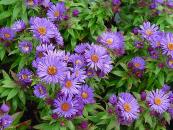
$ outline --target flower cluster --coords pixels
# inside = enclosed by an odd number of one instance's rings
[[[115,97],[117,96],[113,94],[109,99],[109,102],[115,109],[116,116],[118,117],[120,124],[124,125],[128,125],[132,123],[139,118],[140,113],[142,106],[140,106],[137,100],[131,93],[127,93],[120,93],[118,97]],[[161,89],[157,89],[152,91],[142,92],[141,95],[141,99],[149,108],[151,113],[154,112],[155,114],[155,116],[159,116],[165,112],[166,112],[170,113],[173,118],[173,107],[172,109],[173,104],[172,91],[170,91],[170,87],[169,86],[165,84]]]
[[[4,103],[3,103],[0,108],[0,112],[3,114],[0,116],[0,129],[2,129],[2,130],[8,127],[12,124],[13,120],[13,118],[9,115],[8,114],[8,113],[10,109],[8,105]]]

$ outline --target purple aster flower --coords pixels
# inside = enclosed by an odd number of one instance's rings
[[[13,118],[9,115],[5,114],[7,115],[2,115],[4,116],[0,117],[0,128],[3,130],[3,129],[8,127],[12,124],[13,120]]]
[[[171,91],[169,95],[170,103],[173,103],[173,92]]]
[[[107,51],[104,47],[97,45],[92,45],[88,48],[90,49],[85,51],[85,56],[87,64],[88,67],[97,71],[98,70],[100,70],[107,74],[108,73],[112,70],[112,66],[111,64],[112,62],[110,57],[107,52]]]
[[[72,97],[61,97],[59,98],[54,100],[54,104],[55,110],[54,108],[53,113],[57,113],[59,117],[62,117],[69,118],[76,114],[78,110],[77,109],[79,106],[78,101],[75,99],[70,98]]]
[[[66,95],[72,95],[80,93],[79,92],[79,90],[78,89],[82,87],[80,86],[78,80],[71,75],[70,72],[68,72],[65,79],[61,84],[62,87],[61,92],[65,94]]]
[[[135,41],[134,44],[136,48],[140,49],[144,47],[144,43],[140,41]]]
[[[45,98],[47,95],[47,91],[45,87],[40,84],[38,84],[34,86],[34,95],[39,98]]]
[[[17,21],[12,25],[12,29],[16,32],[19,32],[25,29],[26,27],[26,25],[24,21],[23,20],[19,20]]]
[[[120,5],[121,4],[121,0],[112,0],[112,4],[115,5]]]
[[[155,2],[162,4],[163,4],[165,0],[155,0]]]
[[[55,37],[55,34],[57,34],[57,29],[55,25],[51,22],[45,18],[41,18],[38,17],[34,18],[33,18],[31,25],[31,29],[33,33],[33,36],[39,39],[43,42],[50,42],[50,39]]]
[[[55,54],[48,54],[48,55],[44,57],[38,62],[37,69],[37,73],[39,77],[40,77],[42,81],[44,81],[48,83],[57,83],[63,80],[64,79],[67,68],[66,66],[67,66],[65,62],[60,61],[60,58]]]
[[[3,27],[5,28],[1,28],[0,31],[0,38],[2,38],[4,40],[13,40],[14,36],[15,38],[15,33],[12,29],[8,27]]]
[[[163,52],[163,54],[165,54],[169,56],[172,56],[173,58],[173,34],[172,33],[168,33],[164,36],[166,37],[162,39],[161,45]]]
[[[170,101],[169,97],[170,93],[166,93],[161,90],[155,89],[157,90],[149,92],[146,99],[150,107],[151,111],[154,111],[161,114],[162,113],[166,111],[169,107],[170,105]]]
[[[173,7],[173,1],[171,0],[167,0],[166,4],[171,8]]]
[[[80,125],[81,128],[83,129],[87,129],[88,127],[88,122],[86,121],[82,121]]]
[[[146,97],[147,95],[145,91],[143,91],[140,96],[141,96],[141,100],[144,101],[146,100]]]
[[[117,99],[116,95],[112,94],[114,95],[111,95],[109,99],[109,104],[110,102],[113,106],[116,105],[117,101]]]
[[[3,103],[1,106],[0,111],[4,113],[5,113],[9,112],[10,108],[7,104]]]
[[[143,70],[145,69],[145,60],[143,58],[139,57],[134,57],[130,62],[132,63],[134,68],[136,69]]]
[[[168,93],[170,90],[170,86],[169,86],[166,84],[164,84],[161,90],[166,93]]]
[[[19,43],[19,48],[21,52],[27,54],[31,52],[32,50],[32,43],[28,41],[23,41]]]
[[[64,2],[58,2],[56,5],[52,5],[48,11],[47,14],[48,18],[52,21],[57,21],[55,20],[59,21],[62,20],[65,12],[66,11]]]
[[[152,24],[149,22],[144,22],[143,25],[140,26],[141,31],[140,29],[139,31],[143,38],[145,38],[147,40],[151,40],[151,38],[153,35],[157,35],[158,34],[158,30],[159,30],[158,26],[154,24]]]
[[[26,4],[29,8],[29,6],[33,7],[31,6],[36,6],[40,3],[39,2],[38,0],[26,0]]]
[[[124,39],[123,35],[119,32],[104,32],[100,37],[99,35],[98,42],[99,42],[106,46],[107,47],[111,49],[117,49],[124,48]]]
[[[25,84],[28,85],[32,82],[32,78],[31,80],[32,76],[32,72],[30,70],[26,69],[22,69],[17,75],[18,78],[21,83],[25,85]]]
[[[89,43],[80,43],[82,44],[77,45],[74,50],[75,50],[76,53],[80,54],[84,54],[86,49],[88,49],[90,45]]]
[[[159,53],[157,50],[154,50],[149,52],[151,57],[151,58],[156,59],[158,59]]]
[[[158,4],[156,2],[153,2],[152,4],[151,2],[150,9],[154,9],[157,8]]]
[[[173,118],[173,104],[170,104],[172,105],[168,108],[167,112],[170,114],[171,118]]]
[[[53,4],[54,3],[50,2],[50,0],[43,0],[41,4],[43,7],[48,8],[52,6]]]
[[[83,82],[84,83],[86,78],[87,78],[86,72],[84,68],[74,67],[76,68],[74,68],[70,71],[72,71],[72,76],[76,77],[74,78],[76,79],[80,82]]]
[[[79,15],[79,10],[75,9],[73,11],[73,16],[76,17]]]
[[[92,69],[87,69],[86,71],[86,75],[90,78],[96,76],[96,72]]]
[[[137,101],[134,97],[134,96],[129,93],[121,93],[118,98],[117,107],[117,113],[119,118],[121,122],[119,123],[125,124],[125,122],[128,123],[130,123],[137,119],[139,115],[140,109],[139,111],[139,106]]]
[[[80,68],[84,66],[85,66],[85,61],[83,56],[82,55],[74,54],[70,56],[69,62],[73,63],[74,68],[75,67],[79,67]]]
[[[78,95],[80,100],[81,100],[85,103],[83,104],[88,104],[93,102],[94,96],[93,92],[95,91],[92,89],[92,88],[85,84],[86,85],[82,85],[80,91],[79,89],[79,94]]]
[[[163,32],[158,32],[158,34],[156,35],[154,35],[151,37],[150,44],[152,47],[153,48],[160,48],[162,39],[165,37],[165,33]]]
[[[173,67],[173,58],[171,57],[167,59],[167,66],[172,69]]]

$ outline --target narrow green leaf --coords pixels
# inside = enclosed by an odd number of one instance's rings
[[[12,89],[8,95],[7,100],[7,101],[11,99],[16,96],[19,91],[19,89],[15,88],[13,89]]]

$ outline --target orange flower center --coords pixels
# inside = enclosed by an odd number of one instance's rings
[[[22,79],[27,79],[28,77],[28,75],[24,74],[22,75]]]
[[[43,56],[43,52],[39,52],[38,55],[39,58],[42,58]]]
[[[150,36],[150,35],[154,34],[153,33],[151,29],[147,29],[146,32],[146,34]]]
[[[44,94],[42,87],[39,87],[39,90],[40,94]]]
[[[140,64],[139,63],[135,63],[134,65],[136,68],[140,67]]]
[[[159,42],[157,42],[157,46],[159,47],[161,43]]]
[[[55,75],[57,72],[58,71],[56,67],[54,66],[49,66],[47,70],[48,74],[51,75]]]
[[[91,56],[91,60],[96,63],[97,61],[98,63],[99,57],[95,54],[94,54]]]
[[[168,49],[172,51],[173,49],[173,43],[171,42],[169,43],[168,44]]]
[[[41,35],[45,35],[46,33],[46,28],[44,27],[40,27],[39,26],[38,31],[40,34]]]
[[[85,99],[88,98],[88,93],[86,92],[82,92],[81,96],[83,96],[81,97]]]
[[[75,62],[77,65],[82,63],[81,60],[77,59],[79,60],[75,60],[77,61]]]
[[[169,60],[169,64],[172,65],[173,65],[173,60]]]
[[[69,79],[67,82],[66,80],[65,86],[68,88],[72,87],[72,83]]]
[[[10,34],[6,33],[4,34],[5,38],[10,38]]]
[[[76,73],[76,77],[80,76],[79,75],[79,71],[77,69]]]
[[[68,103],[64,103],[61,105],[61,109],[64,111],[68,111],[70,109],[70,105]]]
[[[28,5],[33,6],[31,5],[35,5],[34,4],[33,0],[28,0]]]
[[[113,43],[113,39],[112,38],[108,38],[106,41],[107,44],[112,44]]]
[[[55,11],[54,14],[55,17],[58,17],[60,15],[59,11]]]
[[[161,103],[161,99],[156,97],[154,100],[154,103],[157,105],[161,105],[162,101]]]
[[[88,76],[92,75],[92,72],[88,72],[87,74]]]
[[[131,110],[131,107],[129,103],[125,103],[123,106],[125,111],[128,112],[132,111]]]

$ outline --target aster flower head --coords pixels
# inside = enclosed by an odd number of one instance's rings
[[[70,95],[69,97],[61,97],[59,98],[54,100],[54,104],[55,110],[54,108],[53,113],[57,113],[59,117],[62,117],[69,118],[76,114],[78,111],[78,109],[77,109],[79,106],[78,101],[76,99],[72,99]]]
[[[15,33],[12,29],[8,27],[3,27],[5,28],[1,28],[0,31],[0,38],[2,38],[4,40],[13,40],[14,36],[15,38]]]
[[[121,4],[121,0],[112,0],[112,4],[115,5],[120,5]]]
[[[140,41],[136,41],[135,40],[134,45],[136,48],[140,49],[144,47],[144,43]]]
[[[37,0],[26,0],[26,5],[29,7],[37,6],[39,3],[39,1]]]
[[[170,86],[169,86],[166,84],[163,85],[161,90],[166,93],[168,93],[170,90]]]
[[[5,114],[7,115],[2,115],[4,116],[0,117],[0,128],[3,128],[1,129],[9,127],[12,123],[13,122],[13,118],[9,115]]]
[[[143,91],[140,96],[141,96],[141,100],[144,101],[146,100],[147,93],[144,91]]]
[[[64,46],[64,43],[63,38],[58,30],[57,32],[56,30],[55,37],[56,44],[62,47]]]
[[[158,32],[158,34],[157,35],[153,35],[151,38],[150,42],[149,42],[151,46],[151,47],[155,49],[156,48],[160,48],[161,46],[162,39],[165,37],[165,33],[163,32]]]
[[[85,84],[86,85],[82,85],[80,91],[79,89],[79,94],[78,95],[80,100],[81,100],[85,103],[83,104],[88,104],[93,102],[94,98],[94,93],[93,95],[94,90],[92,88]]]
[[[126,123],[130,123],[137,119],[139,115],[139,106],[137,101],[134,97],[134,96],[129,93],[121,93],[118,98],[117,107],[117,113],[120,120],[121,118],[121,122],[123,125],[126,121]]]
[[[170,105],[170,101],[169,96],[171,94],[163,92],[162,90],[157,89],[154,91],[152,91],[147,94],[147,96],[146,100],[148,103],[150,107],[150,110],[153,111],[157,112],[157,113],[161,114],[166,111],[168,110],[166,109],[168,109]]]
[[[168,108],[167,112],[170,114],[171,118],[173,118],[173,104],[170,104],[172,105]]]
[[[71,72],[72,70],[72,76],[74,76],[77,81],[78,79],[78,82],[80,82],[84,83],[86,78],[87,78],[86,72],[84,68],[83,68],[76,67],[72,68]]]
[[[167,66],[172,69],[173,67],[173,58],[171,57],[167,59]]]
[[[47,96],[47,92],[46,88],[42,85],[40,84],[38,84],[34,86],[34,95],[39,98],[45,98]]]
[[[38,64],[37,67],[37,74],[41,79],[41,80],[46,82],[49,83],[58,83],[62,81],[64,79],[67,68],[67,67],[66,63],[61,61],[59,57],[54,53],[49,53],[49,54],[42,58],[37,64]]]
[[[86,49],[88,49],[90,45],[89,43],[80,43],[82,44],[78,44],[75,48],[76,49],[74,49],[76,53],[80,54],[84,54]]]
[[[104,32],[100,37],[99,35],[98,42],[99,42],[107,47],[111,49],[117,49],[124,48],[124,39],[123,35],[119,32]]]
[[[79,92],[79,88],[81,88],[81,86],[79,84],[78,80],[71,75],[70,72],[67,72],[66,79],[65,77],[64,81],[61,82],[61,86],[62,86],[61,92],[65,94],[66,95],[70,95],[71,96],[75,94],[78,94]]]
[[[55,5],[52,5],[49,9],[47,13],[48,18],[52,21],[61,21],[63,18],[65,11],[66,11],[64,2],[59,2]]]
[[[52,6],[53,4],[54,3],[50,2],[50,0],[43,0],[41,4],[43,7],[48,8]]]
[[[7,104],[3,103],[0,108],[0,111],[4,113],[5,113],[9,112],[10,108]]]
[[[41,18],[37,17],[35,18],[34,18],[30,21],[31,23],[31,31],[33,32],[33,36],[37,38],[43,42],[50,42],[50,39],[55,37],[56,32],[57,34],[57,29],[55,25],[51,22],[45,18]]]
[[[162,53],[168,55],[168,56],[172,56],[173,58],[173,34],[171,33],[166,33],[164,38],[162,40],[161,45],[162,49]]]
[[[109,99],[109,103],[113,104],[111,105],[116,105],[117,101],[117,99],[116,95],[112,94],[114,95],[111,95]]]
[[[27,54],[31,52],[32,50],[32,43],[28,41],[23,41],[19,43],[19,48],[22,53]]]
[[[77,17],[79,14],[79,10],[75,9],[76,10],[72,10],[74,11],[72,12],[74,17]]]
[[[158,59],[159,54],[158,50],[154,50],[149,52],[151,57],[151,58],[156,59]]]
[[[85,61],[83,56],[82,55],[74,54],[70,56],[69,61],[69,62],[73,63],[74,68],[75,67],[79,67],[80,68],[84,66],[85,66]]]
[[[18,78],[21,83],[24,84],[28,85],[29,84],[32,82],[32,78],[31,80],[32,76],[32,72],[28,69],[22,69],[17,75]]]
[[[143,70],[145,69],[145,60],[143,58],[139,57],[134,57],[130,62],[132,63],[134,68],[136,69]]]
[[[24,21],[23,20],[19,20],[17,21],[12,25],[12,29],[16,32],[19,32],[25,29],[26,27],[26,25]]]
[[[85,57],[87,64],[88,67],[95,70],[95,71],[100,70],[106,72],[104,73],[109,73],[111,70],[112,65],[111,64],[112,62],[110,57],[107,51],[104,47],[97,45],[91,45],[88,50],[85,51]]]
[[[143,25],[140,26],[141,31],[140,29],[139,32],[142,36],[144,38],[147,40],[151,40],[151,38],[153,35],[157,35],[159,30],[158,26],[154,24],[152,24],[149,22],[144,22]]]

